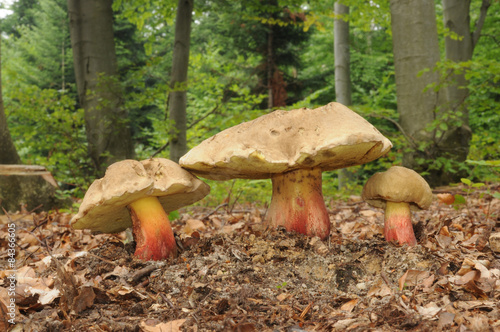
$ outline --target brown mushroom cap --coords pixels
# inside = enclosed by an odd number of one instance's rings
[[[333,170],[366,163],[376,159],[387,153],[392,146],[391,142],[366,120],[340,103],[331,103],[325,106],[314,109],[303,108],[289,111],[278,110],[227,129],[207,139],[191,150],[179,160],[180,165],[205,178],[217,180],[226,180],[234,178],[257,179],[269,178],[274,174],[282,173],[299,169],[320,167],[324,171]]]
[[[71,223],[74,229],[85,229],[105,233],[114,233],[122,231],[132,226],[132,221],[127,206],[140,198],[151,196],[157,196],[160,202],[167,213],[200,200],[210,192],[210,187],[174,162],[163,158],[155,158],[139,162],[135,160],[124,160],[110,165],[107,169],[104,177],[93,182],[87,191],[77,214],[72,218]]]
[[[427,182],[416,172],[407,168],[399,166],[393,166],[386,171],[374,174],[366,183],[362,192],[362,198],[371,205],[380,208],[385,208],[387,201],[396,202],[404,202],[409,203],[412,210],[428,209],[432,201],[432,192]]]

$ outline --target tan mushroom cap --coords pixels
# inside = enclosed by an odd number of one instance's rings
[[[403,202],[410,203],[410,208],[413,210],[428,209],[432,201],[432,192],[427,182],[415,171],[401,166],[393,166],[386,171],[374,174],[366,183],[362,192],[362,198],[371,205],[376,207],[385,209],[386,201],[397,202]]]
[[[74,229],[85,229],[105,233],[114,233],[122,231],[132,226],[132,221],[127,206],[131,203],[141,198],[151,196],[157,196],[160,202],[167,213],[200,200],[209,193],[210,187],[174,162],[163,158],[155,158],[139,162],[135,160],[124,160],[113,164],[108,167],[103,178],[94,181],[87,191],[77,214],[72,218],[71,223]]]
[[[274,174],[305,168],[321,167],[323,171],[338,169],[369,162],[386,154],[392,146],[391,142],[366,120],[348,108],[338,103],[331,103],[325,106],[314,109],[303,108],[289,111],[278,110],[227,129],[205,140],[181,158],[179,164],[195,173],[208,179],[225,180],[234,178],[257,179],[269,178]]]

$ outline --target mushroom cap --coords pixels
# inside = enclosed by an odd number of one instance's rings
[[[415,210],[428,209],[432,201],[432,192],[427,182],[415,171],[401,166],[393,166],[386,171],[374,174],[365,184],[362,193],[362,198],[371,205],[380,208],[385,208],[387,201],[396,202],[403,202],[410,203],[410,209]]]
[[[200,200],[209,193],[210,187],[174,162],[163,158],[154,158],[140,162],[135,160],[125,160],[114,163],[108,167],[103,178],[94,181],[88,189],[77,214],[71,220],[72,227],[76,229],[89,229],[93,231],[105,233],[114,233],[122,231],[132,226],[132,221],[127,206],[131,203],[141,198],[151,196],[157,196],[160,202],[167,213]]]
[[[226,180],[234,178],[255,179],[264,179],[276,174],[299,169],[320,167],[324,171],[333,170],[366,163],[376,159],[387,153],[392,146],[391,142],[366,120],[345,106],[336,102],[314,109],[302,108],[289,111],[278,110],[229,128],[205,140],[182,157],[179,162],[181,166],[205,178],[216,180]]]

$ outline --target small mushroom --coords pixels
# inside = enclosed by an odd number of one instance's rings
[[[385,209],[384,228],[384,236],[387,241],[394,241],[402,245],[407,244],[413,247],[417,243],[412,226],[410,210],[419,211],[417,210],[428,209],[432,201],[432,192],[427,182],[416,172],[410,169],[399,166],[393,166],[386,171],[374,174],[366,183],[362,192],[362,198],[369,204],[376,207]]]
[[[283,226],[289,231],[294,231],[311,236],[317,236],[324,240],[330,233],[330,222],[322,193],[322,172],[366,163],[385,155],[392,146],[391,142],[386,138],[373,126],[359,115],[339,103],[331,103],[325,106],[314,109],[303,108],[289,111],[278,110],[227,129],[207,139],[192,149],[179,160],[181,166],[200,176],[215,180],[227,180],[235,178],[252,179],[260,179],[271,178],[273,187],[272,199],[266,217],[268,223],[274,227]]]
[[[117,233],[131,227],[136,244],[135,257],[144,260],[160,260],[176,256],[177,250],[174,235],[168,217],[168,213],[195,202],[206,196],[210,190],[208,185],[194,176],[174,162],[164,158],[155,158],[139,162],[135,160],[124,160],[113,164],[108,167],[103,178],[94,181],[87,191],[78,212],[71,220],[72,227],[76,229],[89,229],[96,232],[105,233]]]

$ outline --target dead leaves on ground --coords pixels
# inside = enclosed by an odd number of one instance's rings
[[[468,206],[456,210],[440,197],[429,210],[414,214],[414,220],[420,229],[419,246],[412,248],[393,246],[382,239],[383,211],[371,208],[357,199],[331,204],[332,236],[327,241],[266,229],[262,223],[265,210],[248,205],[231,210],[194,208],[173,224],[181,251],[178,258],[170,262],[141,262],[130,257],[133,252],[124,235],[93,235],[85,231],[73,231],[68,224],[71,215],[59,213],[9,216],[16,224],[16,321],[25,331],[54,329],[65,330],[71,326],[90,331],[128,330],[157,331],[348,331],[360,330],[391,331],[417,330],[472,331],[500,331],[500,264],[495,253],[490,250],[489,238],[499,230],[500,201],[474,196],[469,198]],[[8,290],[8,270],[0,272],[0,326],[13,326],[6,323],[5,308],[11,299]],[[8,257],[6,247],[8,216],[2,216],[0,225],[1,263],[5,265]]]

